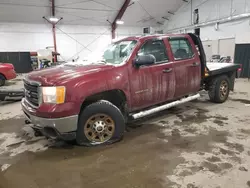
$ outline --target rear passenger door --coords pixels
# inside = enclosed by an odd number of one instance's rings
[[[176,88],[174,97],[177,98],[184,96],[188,94],[195,93],[200,90],[201,72],[201,65],[198,53],[190,37],[179,37],[177,38],[170,38],[169,41],[171,48],[174,60],[173,64],[173,68],[175,73]]]

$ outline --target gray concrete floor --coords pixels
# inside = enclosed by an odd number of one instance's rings
[[[176,107],[132,124],[122,141],[112,145],[92,148],[80,147],[63,143],[52,143],[42,138],[35,138],[29,127],[25,126],[19,102],[15,103],[1,103],[0,112],[0,187],[35,188],[66,188],[70,187],[75,188],[87,187],[92,188],[106,187],[113,188],[194,188],[239,188],[250,187],[250,83],[246,80],[236,80],[236,90],[231,93],[228,101],[223,104],[214,104],[209,102],[205,94],[200,100]]]

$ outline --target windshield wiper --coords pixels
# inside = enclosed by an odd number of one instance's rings
[[[98,63],[107,64],[108,62],[106,60],[102,59],[100,60],[99,60],[93,63],[93,64]]]

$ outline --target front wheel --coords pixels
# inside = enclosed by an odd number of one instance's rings
[[[221,76],[219,77],[214,79],[210,84],[208,93],[211,101],[217,103],[222,103],[226,101],[229,95],[230,89],[230,81],[228,77],[226,76]]]
[[[125,122],[124,117],[119,109],[111,103],[107,101],[99,101],[88,106],[82,111],[79,117],[78,126],[76,137],[77,144],[87,146],[91,146],[109,143],[113,143],[118,141],[122,139],[125,129]]]

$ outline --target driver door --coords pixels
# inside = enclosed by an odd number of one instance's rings
[[[175,89],[176,88],[172,86],[176,84],[175,83],[174,71],[172,67],[172,62],[169,62],[169,56],[167,52],[164,40],[156,38],[157,39],[151,39],[144,42],[140,47],[136,55],[148,55],[150,54],[154,56],[157,61],[152,65],[136,67],[132,67],[129,70],[130,85],[131,95],[131,106],[133,111],[149,107],[153,105],[161,103],[172,99],[174,95]]]

